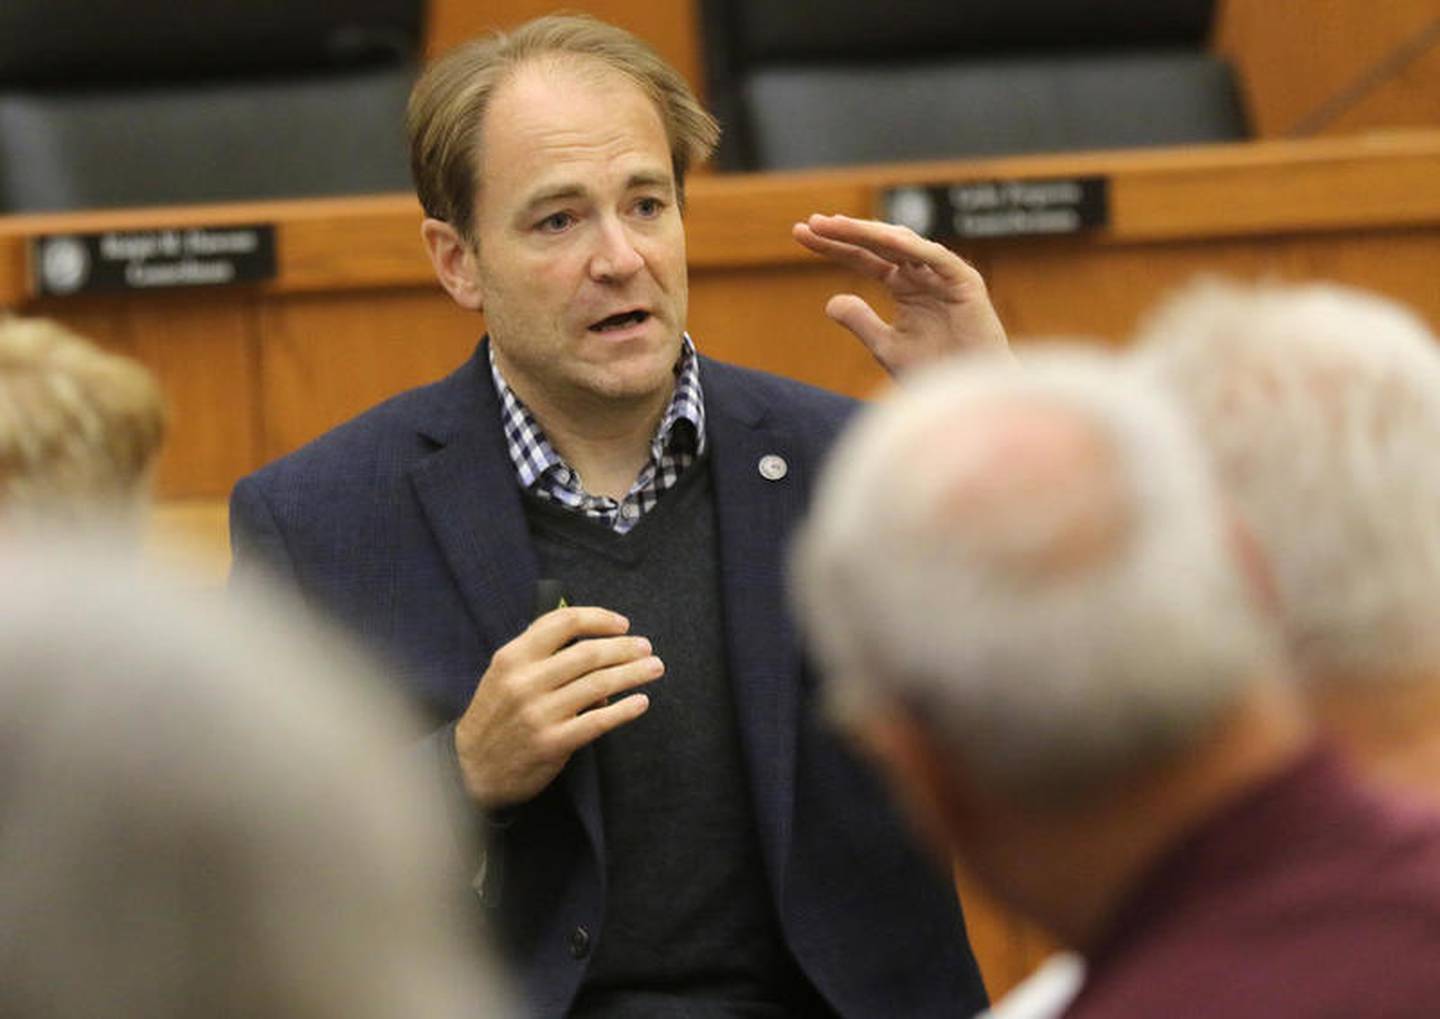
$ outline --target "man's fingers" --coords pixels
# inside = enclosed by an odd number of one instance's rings
[[[945,246],[921,237],[909,228],[872,220],[864,220],[842,215],[813,214],[804,225],[819,240],[860,248],[893,265],[917,264],[926,266],[946,280],[961,283],[969,268],[960,256]]]
[[[557,689],[552,696],[550,704],[558,717],[568,717],[604,704],[610,699],[656,680],[665,672],[663,663],[658,657],[650,655],[643,658],[592,671]]]
[[[832,297],[826,304],[825,312],[828,317],[851,332],[873,353],[877,353],[888,339],[891,328],[865,300],[855,294],[840,294]]]
[[[587,606],[569,606],[548,612],[538,617],[514,643],[523,642],[527,651],[537,658],[549,657],[574,640],[587,637],[606,637],[628,633],[629,621],[622,615],[603,608]]]
[[[636,693],[604,706],[581,712],[572,719],[557,728],[555,736],[555,747],[557,751],[567,756],[611,731],[638,718],[647,711],[650,703],[647,694]]]
[[[860,247],[821,236],[813,231],[807,223],[796,223],[792,229],[792,235],[798,243],[815,253],[830,259],[859,274],[881,281],[895,268],[892,263]]]
[[[539,664],[535,673],[535,684],[539,690],[552,690],[562,688],[584,675],[614,666],[633,662],[651,655],[651,643],[644,637],[623,636],[583,639],[559,651]]]

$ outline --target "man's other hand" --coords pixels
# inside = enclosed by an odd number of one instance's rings
[[[925,239],[906,227],[845,216],[815,214],[792,228],[792,237],[806,248],[887,287],[896,305],[894,323],[888,323],[862,298],[854,294],[832,295],[824,310],[830,318],[856,335],[890,374],[898,377],[909,369],[961,351],[1009,354],[1008,341],[980,273],[949,248]]]
[[[610,699],[657,679],[665,669],[646,638],[626,635],[630,624],[622,615],[596,607],[565,607],[541,615],[526,630],[495,653],[455,731],[456,747],[467,792],[483,809],[495,809],[532,799],[554,779],[574,752],[608,732],[642,715],[650,706],[647,694],[635,692],[614,701]]]

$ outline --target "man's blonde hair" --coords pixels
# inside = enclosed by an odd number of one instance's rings
[[[160,390],[149,371],[133,360],[106,352],[54,321],[0,315],[0,515],[70,515],[94,508],[131,503],[143,493],[149,469],[162,442],[167,418]]]
[[[588,16],[565,14],[533,19],[509,33],[497,32],[469,41],[446,53],[430,65],[412,90],[407,114],[412,174],[421,204],[428,216],[448,223],[462,238],[471,238],[482,129],[485,113],[498,88],[520,67],[545,59],[595,61],[627,77],[651,99],[662,119],[669,143],[678,194],[683,202],[684,177],[690,167],[706,160],[718,141],[720,130],[714,118],[706,112],[684,79],[644,41],[622,29]]]

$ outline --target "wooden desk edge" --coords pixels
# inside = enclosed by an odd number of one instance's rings
[[[776,173],[696,176],[688,184],[687,234],[692,269],[800,264],[814,258],[790,240],[790,224],[816,210],[870,217],[881,189],[904,184],[1102,174],[1111,179],[1111,227],[1090,236],[1096,244],[1112,244],[1440,223],[1440,128],[1310,140],[901,164]],[[18,307],[31,298],[26,248],[29,238],[56,233],[269,222],[277,225],[279,276],[260,291],[278,293],[426,285],[433,279],[417,234],[421,211],[412,195],[384,195],[0,217],[0,307]]]

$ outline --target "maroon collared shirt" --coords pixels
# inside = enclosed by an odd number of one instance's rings
[[[1084,988],[1064,1015],[1069,1019],[1156,1017],[1163,1019],[1284,1019],[1288,1017],[1440,1017],[1440,815],[1389,799],[1360,785],[1330,751],[1316,750],[1264,785],[1242,796],[1166,855],[1117,914],[1110,937],[1091,954]]]

